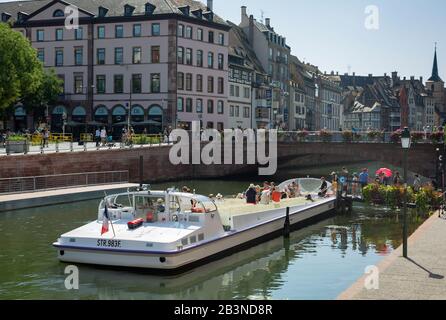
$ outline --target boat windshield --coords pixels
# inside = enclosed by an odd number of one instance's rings
[[[206,213],[207,212],[213,212],[217,211],[217,208],[214,202],[210,200],[202,200],[198,202],[204,207]]]

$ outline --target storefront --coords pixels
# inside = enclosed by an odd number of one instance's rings
[[[163,120],[163,109],[158,105],[153,105],[149,108],[148,113],[148,121],[153,123],[149,125],[149,133],[152,134],[157,134],[162,132]]]
[[[61,105],[54,107],[51,117],[51,132],[60,133],[63,131],[64,120],[66,120],[67,110],[65,106]]]
[[[69,122],[72,135],[73,134],[73,139],[77,140],[80,138],[80,134],[84,132],[85,132],[86,120],[86,109],[82,106],[78,106],[73,109],[72,114],[71,121]]]
[[[98,123],[102,124],[106,126],[108,125],[108,120],[109,112],[106,106],[98,106],[95,111],[94,116],[94,121]]]
[[[148,130],[146,123],[143,121],[145,120],[143,107],[139,105],[133,105],[131,111],[131,124],[133,127],[135,131],[135,133],[141,133],[146,129]]]
[[[17,106],[14,110],[14,130],[17,131],[23,131],[27,129],[27,114],[25,108],[22,106]]]
[[[124,106],[120,105],[118,105],[113,108],[112,113],[112,131],[113,139],[116,140],[120,140],[122,136],[123,129],[128,126],[127,121],[127,111]]]

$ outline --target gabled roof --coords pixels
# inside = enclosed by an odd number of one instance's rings
[[[186,6],[190,7],[189,18],[198,19],[204,21],[208,21],[204,15],[200,18],[191,12],[200,9],[205,13],[208,12],[206,5],[199,1],[191,0],[64,0],[60,2],[74,5],[87,12],[92,13],[97,16],[99,6],[108,8],[107,17],[120,17],[124,16],[124,7],[126,4],[135,8],[133,15],[145,15],[145,5],[149,3],[155,6],[154,15],[161,14],[176,14],[184,17],[184,13],[178,8]],[[31,1],[24,1],[0,3],[0,12],[6,12],[10,14],[15,21],[18,12],[23,12],[31,15],[44,7],[50,6],[59,0],[33,0]],[[214,13],[212,22],[226,26],[226,21]]]
[[[266,73],[256,55],[253,49],[249,43],[248,39],[246,35],[240,27],[229,21],[226,22],[231,28],[229,35],[229,53],[239,57],[243,58],[249,62],[254,70],[265,75]]]

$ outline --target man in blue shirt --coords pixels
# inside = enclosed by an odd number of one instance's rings
[[[368,171],[365,167],[359,176],[359,181],[360,183],[362,188],[363,188],[368,185],[369,176]]]

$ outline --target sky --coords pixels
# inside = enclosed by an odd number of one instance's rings
[[[301,60],[318,66],[322,72],[356,73],[362,75],[372,74],[377,75],[389,74],[393,71],[398,71],[401,76],[411,76],[429,78],[432,70],[434,43],[437,41],[440,76],[446,81],[446,1],[442,0],[214,0],[214,11],[223,18],[238,24],[241,18],[240,8],[243,4],[248,7],[248,14],[252,14],[258,20],[269,17],[272,25],[278,33],[286,37],[293,54]],[[366,9],[370,4],[379,10],[378,29],[366,29],[365,23],[371,15]]]

